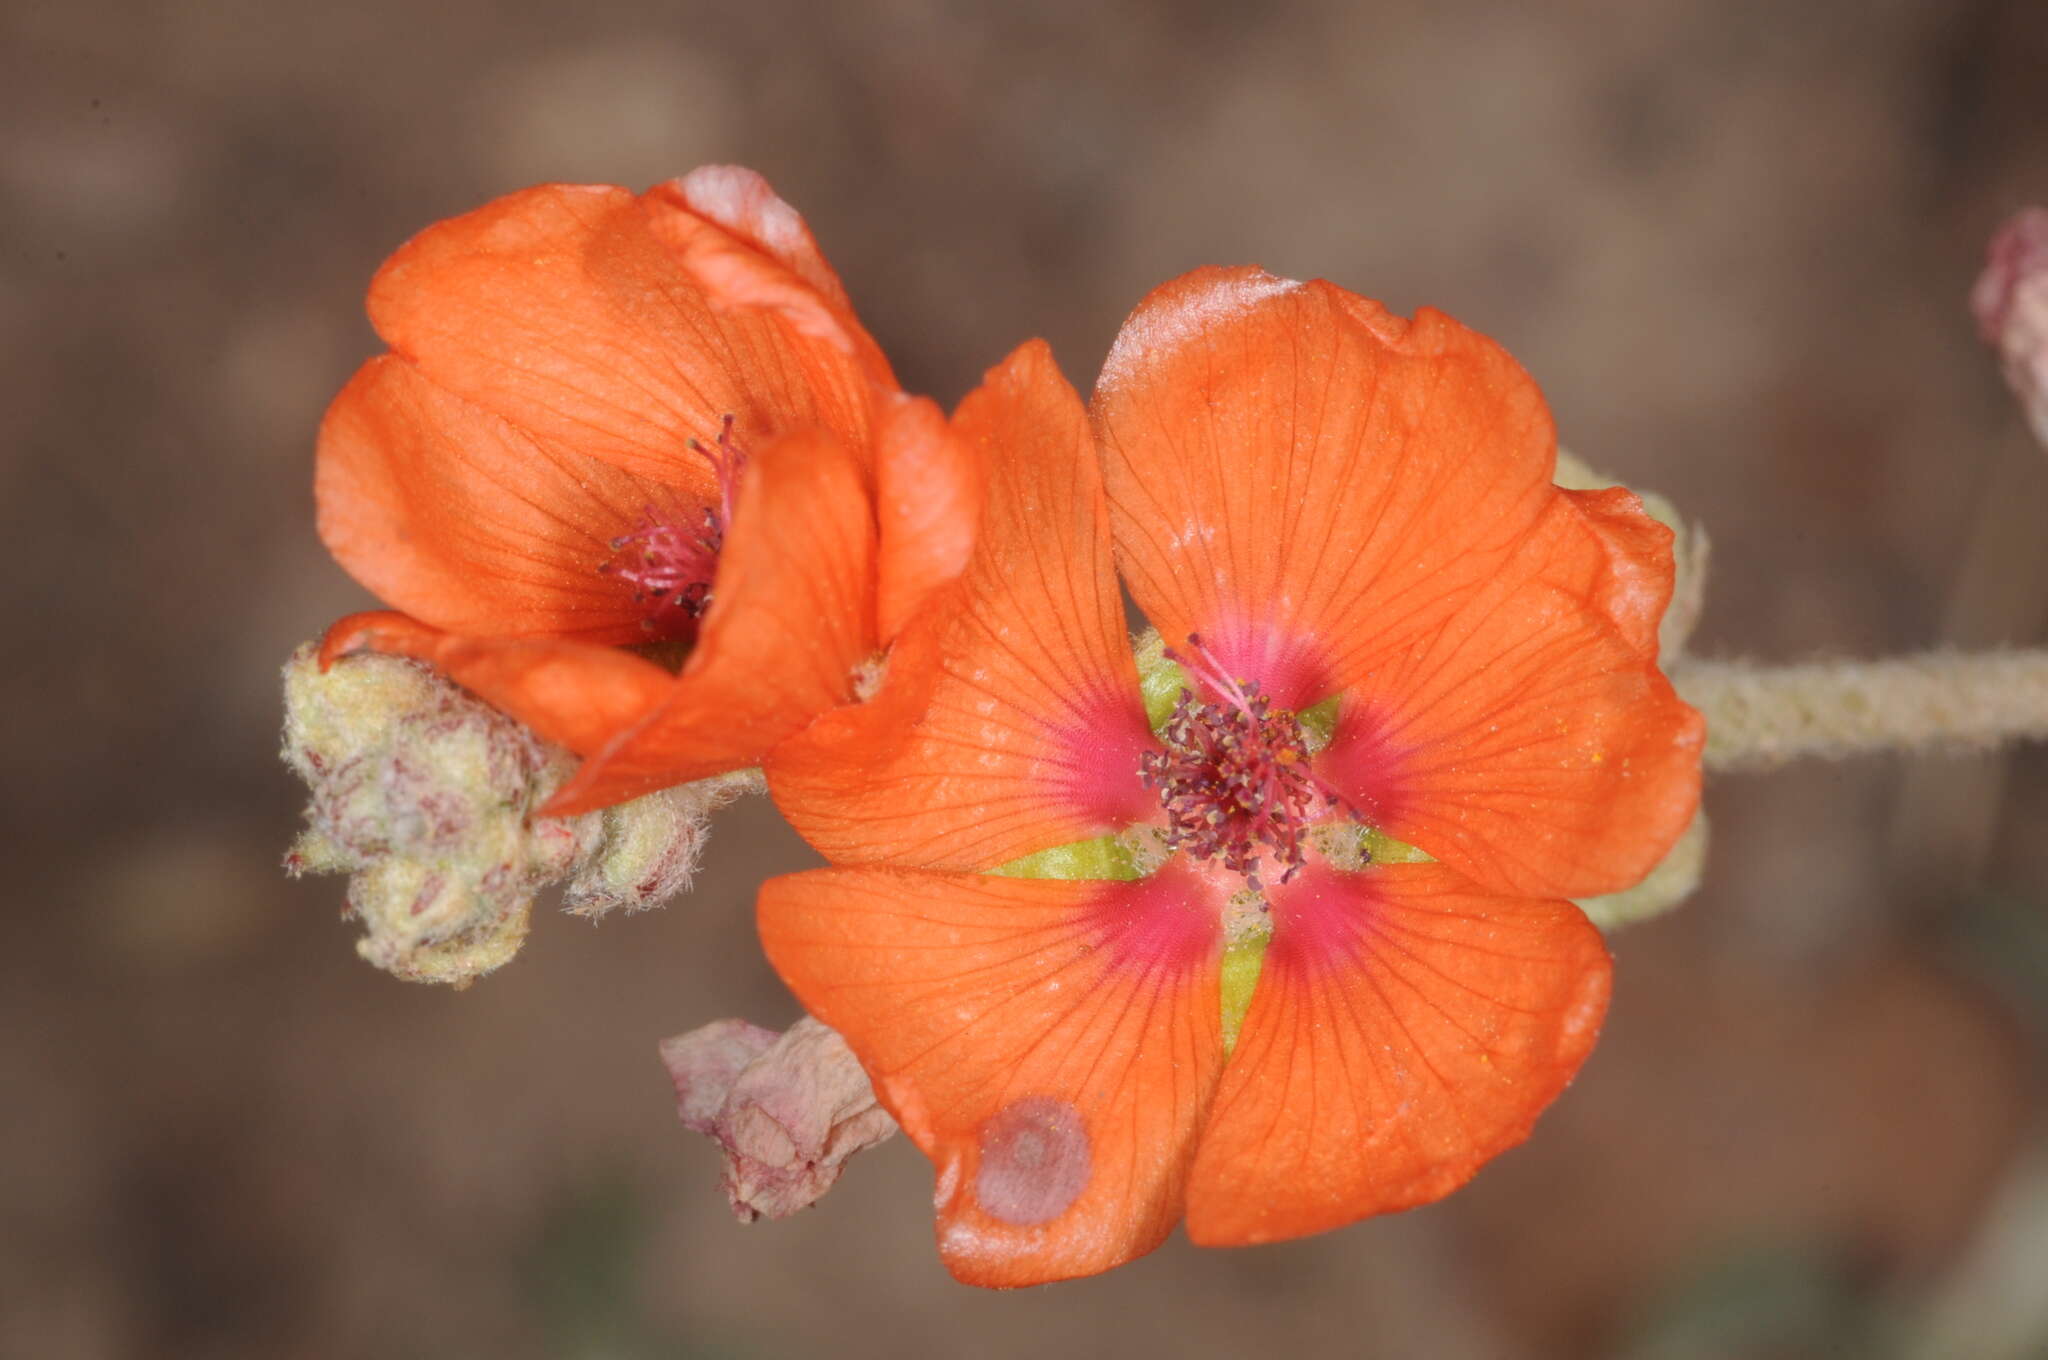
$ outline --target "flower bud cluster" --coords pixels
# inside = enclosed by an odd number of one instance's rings
[[[285,668],[284,758],[311,789],[307,826],[284,860],[290,873],[349,873],[346,912],[365,927],[357,951],[376,966],[408,980],[465,984],[510,960],[525,938],[536,894],[567,879],[566,906],[580,916],[653,907],[688,885],[704,837],[707,812],[750,786],[745,775],[675,787],[633,802],[572,818],[540,818],[534,812],[574,770],[575,756],[551,745],[418,662],[376,655],[345,657],[323,672],[310,644],[298,650]]]

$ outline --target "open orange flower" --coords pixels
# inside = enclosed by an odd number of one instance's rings
[[[709,166],[641,195],[608,186],[546,185],[513,194],[420,233],[383,266],[369,290],[369,315],[391,352],[367,362],[331,406],[320,433],[316,481],[320,535],[343,567],[399,612],[352,615],[329,630],[323,657],[364,647],[423,658],[546,737],[590,758],[546,811],[572,813],[749,764],[819,711],[851,699],[850,676],[935,584],[958,573],[971,542],[974,489],[934,407],[904,396],[801,219],[749,170]],[[642,656],[687,650],[679,671]]]
[[[1669,537],[1626,491],[1567,493],[1551,485],[1554,429],[1535,385],[1500,347],[1434,312],[1406,321],[1326,283],[1298,285],[1251,270],[1204,270],[1160,288],[1126,322],[1087,415],[1041,344],[1026,345],[961,406],[954,426],[986,458],[989,492],[970,568],[904,632],[876,699],[826,715],[770,757],[769,786],[791,821],[838,866],[770,881],[758,905],[768,955],[808,1009],[845,1035],[903,1127],[936,1163],[940,1250],[955,1275],[979,1285],[1019,1285],[1099,1271],[1153,1248],[1184,1215],[1193,1240],[1214,1246],[1290,1238],[1442,1197],[1524,1136],[1591,1050],[1609,997],[1609,962],[1598,933],[1566,898],[1620,889],[1652,868],[1695,811],[1701,724],[1656,669],[1655,624],[1672,587]],[[1180,663],[1184,680],[1149,711],[1125,630],[1115,566]]]

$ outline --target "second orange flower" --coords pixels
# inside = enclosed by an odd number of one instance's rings
[[[1013,354],[959,410],[955,429],[986,459],[991,487],[971,567],[905,631],[874,702],[828,714],[770,757],[769,787],[794,825],[839,866],[770,881],[759,901],[768,954],[808,1009],[844,1034],[901,1124],[936,1163],[941,1254],[964,1281],[1016,1286],[1101,1270],[1153,1248],[1183,1215],[1196,1242],[1233,1245],[1296,1236],[1441,1197],[1522,1137],[1591,1051],[1607,1002],[1610,965],[1597,931],[1569,900],[1631,885],[1668,849],[1696,809],[1701,725],[1657,670],[1655,632],[1673,579],[1668,535],[1626,491],[1567,493],[1551,485],[1555,436],[1535,385],[1497,345],[1434,312],[1408,322],[1327,283],[1299,285],[1252,270],[1203,270],[1160,288],[1128,320],[1096,388],[1091,418],[1038,343]],[[1117,570],[1179,665],[1140,672],[1127,641]]]

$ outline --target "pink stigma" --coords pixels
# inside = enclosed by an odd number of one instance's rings
[[[1200,859],[1221,859],[1225,867],[1245,876],[1248,887],[1262,892],[1261,864],[1268,853],[1280,864],[1279,883],[1289,882],[1306,862],[1305,834],[1339,798],[1312,772],[1305,731],[1292,710],[1274,710],[1256,681],[1232,679],[1195,635],[1189,637],[1192,658],[1169,649],[1166,654],[1218,701],[1204,702],[1184,686],[1160,735],[1164,749],[1142,754],[1139,774],[1146,787],[1157,787],[1166,813],[1168,845]]]
[[[609,541],[613,556],[599,570],[618,577],[633,586],[633,599],[647,611],[642,626],[661,639],[694,640],[701,619],[711,604],[719,554],[734,511],[739,482],[747,459],[733,437],[734,416],[727,414],[714,448],[692,437],[687,446],[710,463],[718,482],[718,502],[703,508],[695,525],[665,520],[651,507],[644,508],[638,528]]]

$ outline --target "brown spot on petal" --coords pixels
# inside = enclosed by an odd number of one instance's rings
[[[980,1163],[975,1186],[979,1206],[992,1217],[1013,1225],[1028,1226],[1051,1222],[1067,1210],[1086,1188],[1091,1172],[1091,1149],[1081,1114],[1072,1105],[1047,1097],[1027,1097],[1005,1106],[983,1124],[980,1133]]]

